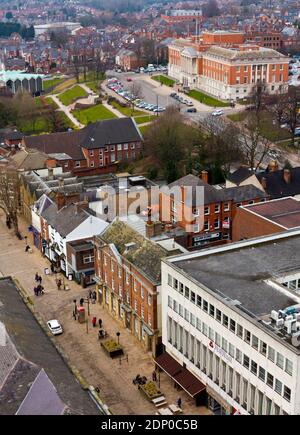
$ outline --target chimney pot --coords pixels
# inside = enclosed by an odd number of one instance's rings
[[[206,183],[208,183],[208,172],[206,170],[202,170],[204,171],[201,171],[200,177],[202,180],[203,181]]]

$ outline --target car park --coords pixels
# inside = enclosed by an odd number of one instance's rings
[[[47,325],[49,329],[53,335],[58,335],[63,333],[63,331],[62,327],[58,321],[59,320],[53,319],[48,321],[47,320]]]

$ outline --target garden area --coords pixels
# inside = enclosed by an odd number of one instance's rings
[[[138,110],[136,109],[132,110],[132,107],[126,106],[124,107],[116,101],[115,100],[111,100],[109,104],[110,104],[121,113],[125,116],[129,117],[133,116],[134,117],[141,115],[145,115],[148,114],[144,111]]]
[[[157,117],[157,115],[146,115],[144,116],[137,116],[134,118],[137,124],[142,124],[150,122],[156,119]]]
[[[188,95],[201,103],[212,107],[228,107],[229,103],[224,102],[208,95],[200,91],[196,90],[193,89],[188,92]]]
[[[55,87],[56,86],[64,82],[64,80],[63,78],[55,77],[53,78],[48,80],[44,80],[43,83],[43,87],[45,92],[46,92],[50,89]]]
[[[103,120],[116,118],[116,115],[109,110],[104,106],[101,104],[97,104],[96,106],[90,107],[86,109],[77,109],[73,111],[72,112],[72,113],[81,124],[87,125],[87,124]]]
[[[81,86],[77,85],[76,85],[71,88],[65,91],[58,96],[59,100],[66,106],[68,106],[73,103],[77,100],[81,98],[87,97],[87,93]]]
[[[158,82],[167,86],[171,87],[175,84],[175,80],[172,79],[163,75],[155,75],[157,76],[152,76],[152,79]]]

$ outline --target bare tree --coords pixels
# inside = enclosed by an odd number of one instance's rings
[[[255,170],[259,167],[267,153],[269,152],[271,143],[262,133],[260,123],[258,119],[255,114],[251,114],[248,119],[247,124],[247,128],[243,127],[240,131],[240,141],[244,157],[245,162],[251,169]]]
[[[17,171],[14,167],[10,166],[6,166],[4,167],[0,167],[0,208],[5,212],[7,221],[11,222],[16,233],[19,231],[18,224],[18,213],[20,202],[19,195],[20,197],[20,185],[19,176]]]
[[[300,118],[299,110],[300,108],[300,90],[295,87],[291,87],[287,96],[285,106],[285,118],[291,137],[292,146],[295,146],[295,138],[296,128]]]
[[[281,125],[285,120],[286,109],[287,95],[280,92],[275,95],[272,98],[270,102],[270,112],[274,115],[278,125]]]

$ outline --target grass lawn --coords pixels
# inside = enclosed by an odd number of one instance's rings
[[[131,107],[123,107],[115,101],[113,101],[112,100],[111,105],[124,115],[129,117],[133,116],[135,117],[141,115],[146,115],[147,113],[145,111],[134,109],[133,113]]]
[[[243,111],[241,112],[229,115],[226,116],[232,121],[235,122],[242,122],[247,116],[249,112]]]
[[[53,91],[53,93],[57,93],[56,94],[64,92],[65,90],[69,88],[75,84],[76,84],[76,79],[77,78],[73,77],[72,78],[65,80],[61,83],[57,85]]]
[[[157,119],[157,116],[155,115],[147,115],[143,116],[139,116],[134,118],[137,124],[141,124],[153,121],[153,120]]]
[[[76,117],[79,122],[85,125],[89,123],[94,122],[101,120],[110,119],[116,118],[116,115],[110,111],[105,107],[101,104],[97,105],[86,109],[76,110],[71,113]]]
[[[148,130],[151,125],[152,124],[147,124],[149,125],[146,125],[139,127],[139,129],[142,135],[144,135],[147,130]]]
[[[217,99],[208,95],[207,95],[200,91],[196,90],[190,90],[188,93],[189,96],[199,101],[200,102],[209,106],[216,107],[228,107],[229,105],[229,103],[224,102]]]
[[[70,89],[67,90],[58,96],[59,100],[66,106],[68,106],[80,98],[86,97],[87,95],[86,91],[80,86],[76,85]]]
[[[34,126],[33,126],[32,122],[31,122],[27,120],[23,120],[20,126],[20,130],[24,133],[29,135],[33,134],[35,135],[45,133],[50,133],[51,129],[49,125],[48,120],[46,116],[42,116],[38,117]],[[75,126],[71,121],[63,112],[59,112],[61,119],[63,122],[66,128],[72,128],[72,130]]]
[[[62,83],[65,80],[62,78],[57,77],[48,80],[44,80],[43,83],[44,91],[47,92],[49,88],[55,87],[56,86]]]
[[[175,80],[172,79],[163,75],[155,75],[157,76],[152,76],[152,79],[167,86],[168,86],[172,87],[175,83]]]

